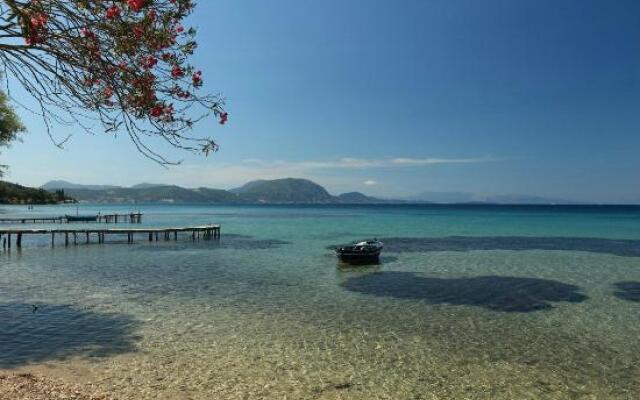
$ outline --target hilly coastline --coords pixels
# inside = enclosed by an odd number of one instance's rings
[[[370,197],[358,192],[352,192],[333,196],[325,188],[309,180],[304,179],[286,178],[284,179],[251,181],[239,188],[228,190],[201,187],[192,189],[173,185],[168,185],[144,183],[130,187],[83,185],[62,181],[52,181],[43,185],[42,189],[49,191],[64,190],[66,194],[80,201],[102,203],[164,202],[171,203],[203,203],[238,204],[264,203],[277,204],[366,204],[387,203],[387,200]]]

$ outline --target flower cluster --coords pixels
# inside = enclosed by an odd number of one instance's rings
[[[195,30],[191,28],[185,29],[183,22],[193,9],[195,3],[191,0],[73,0],[77,7],[73,8],[68,1],[54,0],[47,1],[47,8],[42,6],[41,0],[32,0],[25,5],[21,15],[24,39],[29,46],[38,45],[39,51],[65,49],[65,60],[75,76],[80,76],[82,89],[73,92],[89,107],[103,113],[120,110],[137,119],[146,119],[158,129],[174,132],[193,126],[192,114],[186,111],[193,106],[203,106],[216,116],[220,124],[226,124],[229,115],[222,109],[222,102],[216,97],[198,95],[195,91],[203,86],[203,74],[187,62],[196,48]],[[74,15],[64,16],[71,8]]]
[[[25,42],[30,45],[38,44],[44,42],[47,29],[48,16],[44,13],[40,12],[37,12],[28,17],[26,30]]]

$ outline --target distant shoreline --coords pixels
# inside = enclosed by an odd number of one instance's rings
[[[622,208],[626,207],[631,208],[640,208],[640,204],[591,204],[583,203],[549,204],[505,203],[440,203],[418,202],[399,202],[369,203],[314,203],[294,202],[290,203],[282,202],[223,202],[219,203],[213,202],[179,202],[157,201],[134,202],[132,201],[79,201],[76,203],[66,203],[62,202],[50,203],[8,203],[0,202],[0,205],[11,206],[26,206],[30,205],[41,206],[54,206],[58,205],[63,206],[71,205],[76,206],[88,205],[127,206],[135,207],[148,206],[219,206],[230,207],[239,206],[272,207],[298,206],[305,207],[396,207],[467,208],[552,208],[558,209],[565,208]]]

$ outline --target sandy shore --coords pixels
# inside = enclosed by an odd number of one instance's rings
[[[114,398],[104,393],[90,393],[87,388],[70,384],[57,380],[27,373],[21,373],[19,374],[0,374],[0,399],[5,400],[63,400],[114,400]]]

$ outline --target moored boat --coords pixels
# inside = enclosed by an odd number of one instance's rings
[[[68,223],[69,222],[96,222],[97,220],[97,215],[79,215],[75,216],[71,215],[66,215],[65,217]]]
[[[355,263],[378,262],[380,254],[383,248],[383,243],[376,239],[369,241],[363,241],[347,246],[339,247],[335,250],[338,257],[343,261],[349,263]]]

